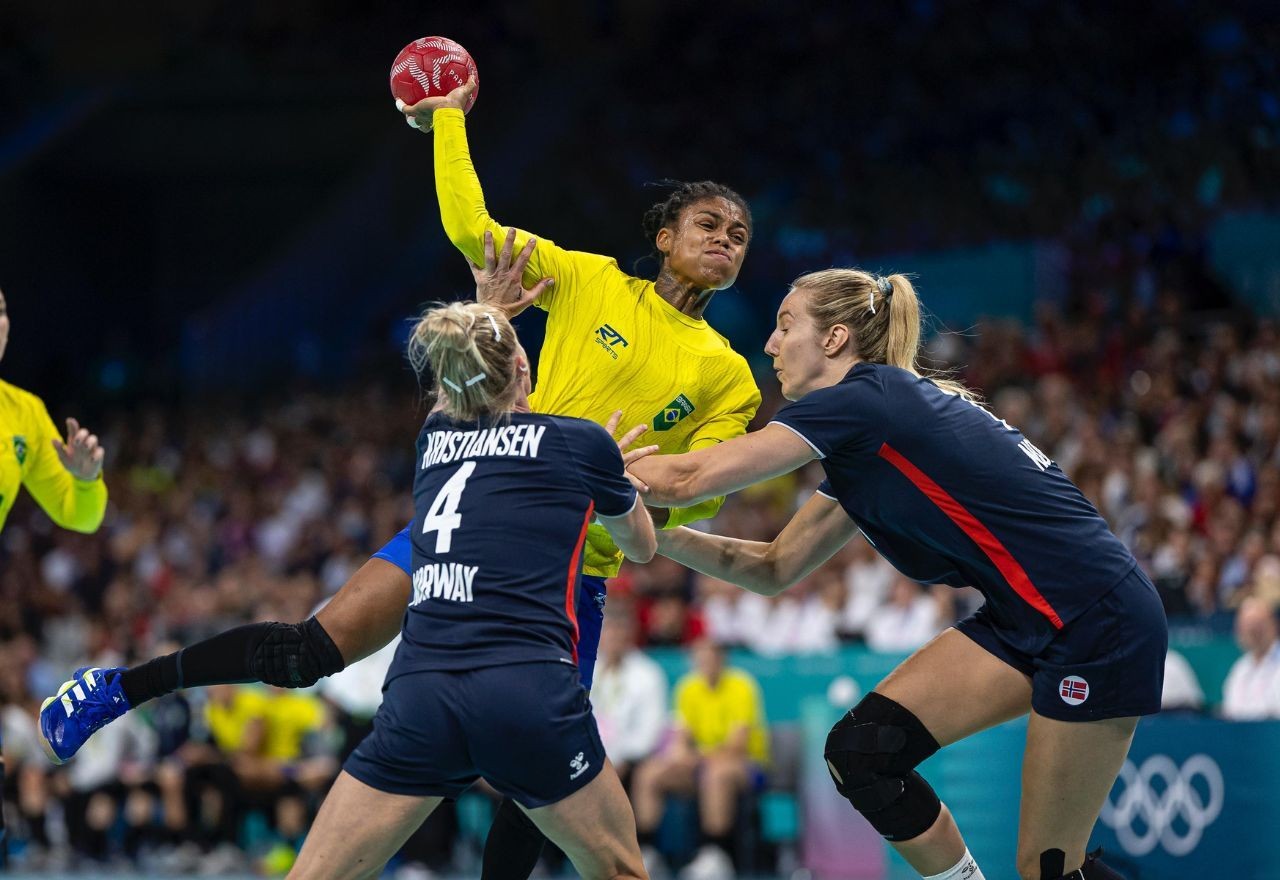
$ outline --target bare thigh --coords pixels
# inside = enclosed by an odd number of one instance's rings
[[[377,877],[386,863],[439,804],[443,798],[392,794],[374,789],[344,771],[339,776],[325,799],[294,866],[287,877],[297,880],[349,880]]]
[[[987,728],[1027,713],[1031,705],[1031,682],[1029,677],[996,657],[954,628],[949,628],[914,653],[875,687],[875,691],[907,708],[920,720],[942,747]]]
[[[1064,871],[1073,871],[1082,864],[1089,837],[1105,799],[1128,752],[1138,719],[1134,717],[1110,719],[1092,722],[1065,722],[1047,718],[1032,712],[1029,724],[1023,767],[1018,853],[1018,868],[1023,877],[1040,877],[1040,853],[1053,849],[1063,850],[1065,857]]]
[[[410,577],[396,565],[379,558],[371,558],[347,580],[326,606],[317,613],[317,620],[334,642],[348,665],[373,653],[388,643],[399,634],[412,589]]]
[[[583,788],[556,803],[525,811],[541,831],[565,853],[584,880],[606,880],[610,878],[647,878],[637,838],[635,820],[631,807],[612,764],[607,761],[600,773]]]

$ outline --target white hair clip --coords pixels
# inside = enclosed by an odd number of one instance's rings
[[[495,341],[500,341],[501,337],[499,327],[493,315],[486,313],[486,316],[490,323],[495,337]]]
[[[481,372],[472,377],[465,382],[465,386],[469,388],[481,382],[487,378],[487,373]],[[464,388],[447,377],[442,377],[441,382],[456,393],[461,393]]]
[[[869,303],[868,307],[871,314],[876,314],[875,305],[874,306],[875,291],[873,290],[869,292]]]

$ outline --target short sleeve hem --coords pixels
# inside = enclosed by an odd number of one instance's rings
[[[638,492],[633,489],[631,502],[623,512],[615,514],[606,514],[598,511],[597,516],[602,519],[614,520],[629,516],[640,502],[640,496]]]
[[[778,425],[787,429],[794,433],[808,445],[811,447],[819,459],[825,459],[826,456],[824,452],[797,428],[785,422],[776,419],[768,423]]]

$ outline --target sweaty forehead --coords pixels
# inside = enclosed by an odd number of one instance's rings
[[[731,225],[740,225],[749,228],[746,212],[740,205],[726,198],[719,196],[701,198],[689,204],[685,210],[684,217],[690,219],[701,213],[709,213],[727,219]]]

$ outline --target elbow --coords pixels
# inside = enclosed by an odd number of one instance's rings
[[[786,591],[796,582],[797,578],[784,571],[780,561],[773,555],[772,546],[764,559],[760,569],[757,592],[767,597],[774,597]]]
[[[657,542],[655,537],[650,535],[648,539],[644,541],[637,546],[625,551],[624,554],[630,561],[641,564],[647,563],[651,561],[657,553]]]

